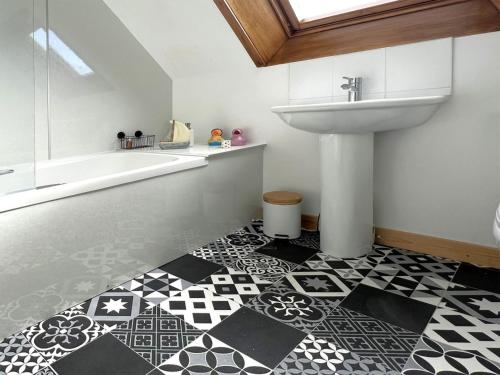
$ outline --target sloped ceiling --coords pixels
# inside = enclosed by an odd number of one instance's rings
[[[247,69],[254,66],[246,52],[212,0],[103,0],[159,64],[173,79],[190,76],[214,73],[231,69]]]

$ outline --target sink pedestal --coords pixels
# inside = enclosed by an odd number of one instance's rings
[[[321,162],[321,204],[320,231],[321,250],[327,254],[343,258],[355,257],[366,254],[371,249],[373,241],[373,177],[374,133],[364,134],[320,134]]]

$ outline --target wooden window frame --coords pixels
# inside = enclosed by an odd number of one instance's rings
[[[402,0],[320,18],[299,22],[288,0],[213,0],[216,4],[244,46],[256,65],[260,67],[365,50],[385,47],[447,37],[461,36],[500,30],[500,0]]]

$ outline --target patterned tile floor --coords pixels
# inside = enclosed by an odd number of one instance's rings
[[[262,222],[256,220],[246,227],[83,302],[0,341],[0,375],[84,375],[245,374],[418,375],[467,374],[500,375],[500,271],[382,246],[374,246],[373,251],[359,258],[339,259],[319,251],[319,235],[307,231],[297,241],[273,240],[262,234]]]

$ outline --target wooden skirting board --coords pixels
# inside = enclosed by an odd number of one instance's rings
[[[500,252],[497,248],[441,238],[384,228],[375,228],[375,243],[377,244],[405,249],[455,260],[463,261],[489,267],[500,268]]]
[[[427,254],[489,267],[500,269],[500,250],[492,247],[441,238],[420,234],[384,228],[375,228],[375,243],[381,245],[399,248]],[[303,229],[313,231],[317,231],[319,217],[316,215],[302,214],[301,219],[301,224]],[[258,217],[262,219],[262,210],[259,210]]]
[[[301,225],[304,230],[312,231],[316,231],[320,228],[318,228],[319,223],[318,221],[319,219],[317,215],[302,214],[301,217]]]

